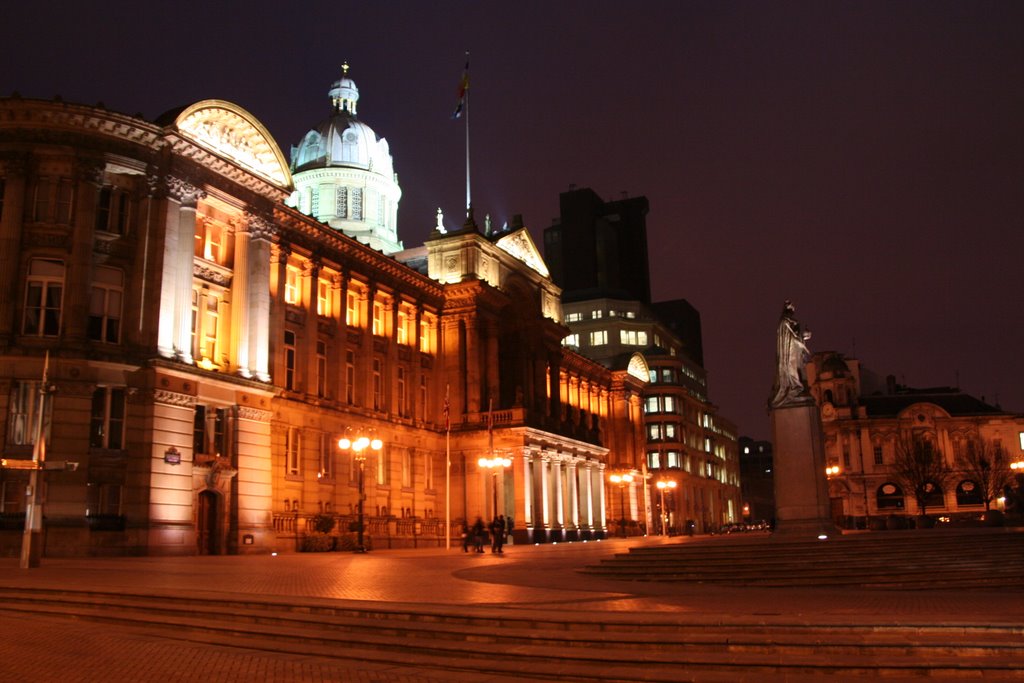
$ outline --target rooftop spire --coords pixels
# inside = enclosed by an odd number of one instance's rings
[[[331,98],[333,114],[343,111],[355,116],[357,103],[359,98],[359,92],[353,80],[347,76],[350,67],[346,60],[341,66],[342,72],[341,78],[333,84],[329,92],[329,97]]]

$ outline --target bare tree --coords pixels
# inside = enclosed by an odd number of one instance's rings
[[[991,501],[999,497],[1006,486],[1012,483],[1012,473],[1007,452],[990,440],[978,436],[968,440],[964,451],[957,457],[956,464],[966,477],[979,487],[986,511],[990,510]]]
[[[942,453],[929,438],[919,434],[903,433],[897,438],[895,459],[891,471],[893,476],[904,489],[912,492],[922,516],[926,514],[927,498],[935,486],[945,491],[953,476],[953,472],[945,460]]]

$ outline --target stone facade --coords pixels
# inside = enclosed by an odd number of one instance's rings
[[[337,442],[346,433],[372,434],[385,445],[362,463],[367,531],[374,544],[443,545],[447,530],[457,538],[462,520],[499,512],[512,519],[514,540],[538,542],[602,537],[608,515],[604,471],[610,462],[640,469],[643,460],[642,373],[608,369],[563,347],[560,291],[549,278],[525,228],[485,237],[473,227],[434,235],[425,246],[429,267],[422,273],[284,204],[294,189],[285,159],[263,126],[241,107],[218,100],[204,101],[154,123],[92,107],[11,97],[0,102],[0,282],[9,295],[0,299],[0,390],[5,458],[25,464],[32,456],[44,355],[50,358],[43,427],[48,457],[79,463],[76,470],[45,472],[45,555],[266,553],[294,549],[318,515],[332,515],[343,529],[353,522],[360,465]],[[28,472],[7,466],[0,471],[1,553],[18,554]],[[512,461],[508,469],[486,470],[477,461],[494,453]]]
[[[858,360],[833,352],[816,353],[807,367],[810,390],[820,410],[827,467],[831,468],[828,481],[833,519],[845,528],[884,524],[888,518],[895,517],[894,523],[921,513],[912,491],[901,485],[892,471],[899,447],[909,439],[922,439],[940,453],[950,471],[947,484],[929,487],[926,513],[952,520],[978,517],[987,509],[979,493],[985,484],[961,465],[961,456],[983,443],[1000,450],[1005,463],[1024,461],[1024,416],[1011,414],[952,388],[915,389],[899,385],[892,376],[882,380],[863,368]],[[1006,503],[997,496],[988,507],[999,509]]]

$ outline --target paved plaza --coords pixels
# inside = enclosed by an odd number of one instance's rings
[[[999,591],[876,591],[860,589],[769,588],[693,584],[626,582],[582,575],[575,570],[633,546],[693,542],[689,539],[652,538],[537,546],[507,546],[504,555],[463,553],[460,547],[450,549],[377,550],[367,554],[332,553],[156,558],[44,559],[39,569],[20,570],[16,558],[0,559],[0,588],[86,589],[136,595],[186,595],[214,600],[227,597],[270,602],[340,601],[365,606],[414,605],[452,612],[452,607],[474,613],[547,612],[598,621],[613,614],[654,623],[667,618],[697,623],[844,624],[909,624],[978,623],[1024,625],[1024,594]],[[190,680],[229,681],[257,680],[292,681],[364,680],[397,681],[513,680],[499,676],[417,669],[380,662],[347,663],[318,658],[218,647],[215,637],[209,643],[179,642],[165,631],[90,623],[43,616],[0,616],[0,681],[167,681]]]

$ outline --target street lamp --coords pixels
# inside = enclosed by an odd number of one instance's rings
[[[510,467],[513,460],[501,456],[496,456],[489,458],[483,457],[479,458],[478,463],[479,467],[492,470],[493,515],[491,519],[496,519],[498,515],[497,477],[499,470]]]
[[[665,510],[665,489],[675,489],[678,483],[674,480],[660,480],[656,482],[656,486],[659,490],[660,498],[660,506],[662,521],[662,536],[668,536],[667,531],[668,515]]]
[[[361,553],[367,552],[364,542],[364,466],[367,449],[379,452],[383,447],[383,441],[373,435],[357,434],[353,432],[348,432],[338,442],[338,447],[342,450],[350,451],[354,460],[358,465],[357,546],[354,552]]]
[[[627,537],[626,530],[626,510],[624,493],[627,486],[633,481],[633,477],[631,473],[628,472],[624,473],[614,473],[609,476],[609,481],[619,487],[620,493],[621,529],[623,538]]]

